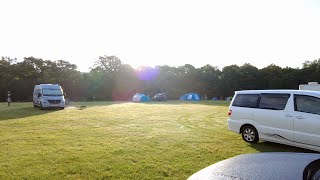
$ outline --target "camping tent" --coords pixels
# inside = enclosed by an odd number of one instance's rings
[[[200,96],[196,93],[187,93],[189,94],[182,95],[180,98],[180,100],[185,100],[196,101],[200,101]]]
[[[151,99],[147,96],[143,94],[137,93],[133,96],[133,97],[132,101],[135,102],[149,102],[150,100]]]

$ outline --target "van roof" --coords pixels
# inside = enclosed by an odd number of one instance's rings
[[[277,89],[279,90],[249,90],[235,91],[236,94],[240,94],[253,93],[253,94],[258,93],[293,93],[297,94],[312,95],[320,96],[320,91],[301,90],[294,90],[290,89],[284,90],[280,89],[282,90]]]
[[[44,88],[53,89],[59,89],[62,87],[58,84],[41,84],[34,86],[37,87]]]

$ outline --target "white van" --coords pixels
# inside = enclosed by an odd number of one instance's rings
[[[232,131],[242,134],[243,140],[250,143],[255,143],[259,141],[259,139],[263,140],[300,147],[313,150],[320,151],[320,92],[316,91],[294,90],[249,90],[245,91],[236,91],[234,97],[231,102],[228,113],[229,117],[228,122],[228,128]]]
[[[64,96],[63,91],[60,85],[56,84],[39,84],[41,85],[37,85],[34,87],[33,96],[33,101],[34,107],[35,107],[39,106],[41,110],[42,110],[46,108],[50,108],[52,107],[57,108],[64,109],[65,105],[65,100]]]

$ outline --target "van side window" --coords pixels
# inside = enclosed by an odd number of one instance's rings
[[[316,114],[320,115],[320,99],[316,97],[304,95],[295,95],[295,111],[303,112],[307,113]]]
[[[237,94],[234,101],[232,105],[234,106],[241,107],[256,108],[258,104],[258,99],[259,101],[260,94]]]
[[[280,110],[284,110],[286,106],[288,100],[290,96],[290,94],[262,94],[261,97],[259,105],[259,108],[263,109]]]

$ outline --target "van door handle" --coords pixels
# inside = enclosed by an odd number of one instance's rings
[[[285,117],[294,117],[292,115],[288,114],[286,114]]]
[[[297,119],[304,119],[304,117],[300,116],[296,116]]]

